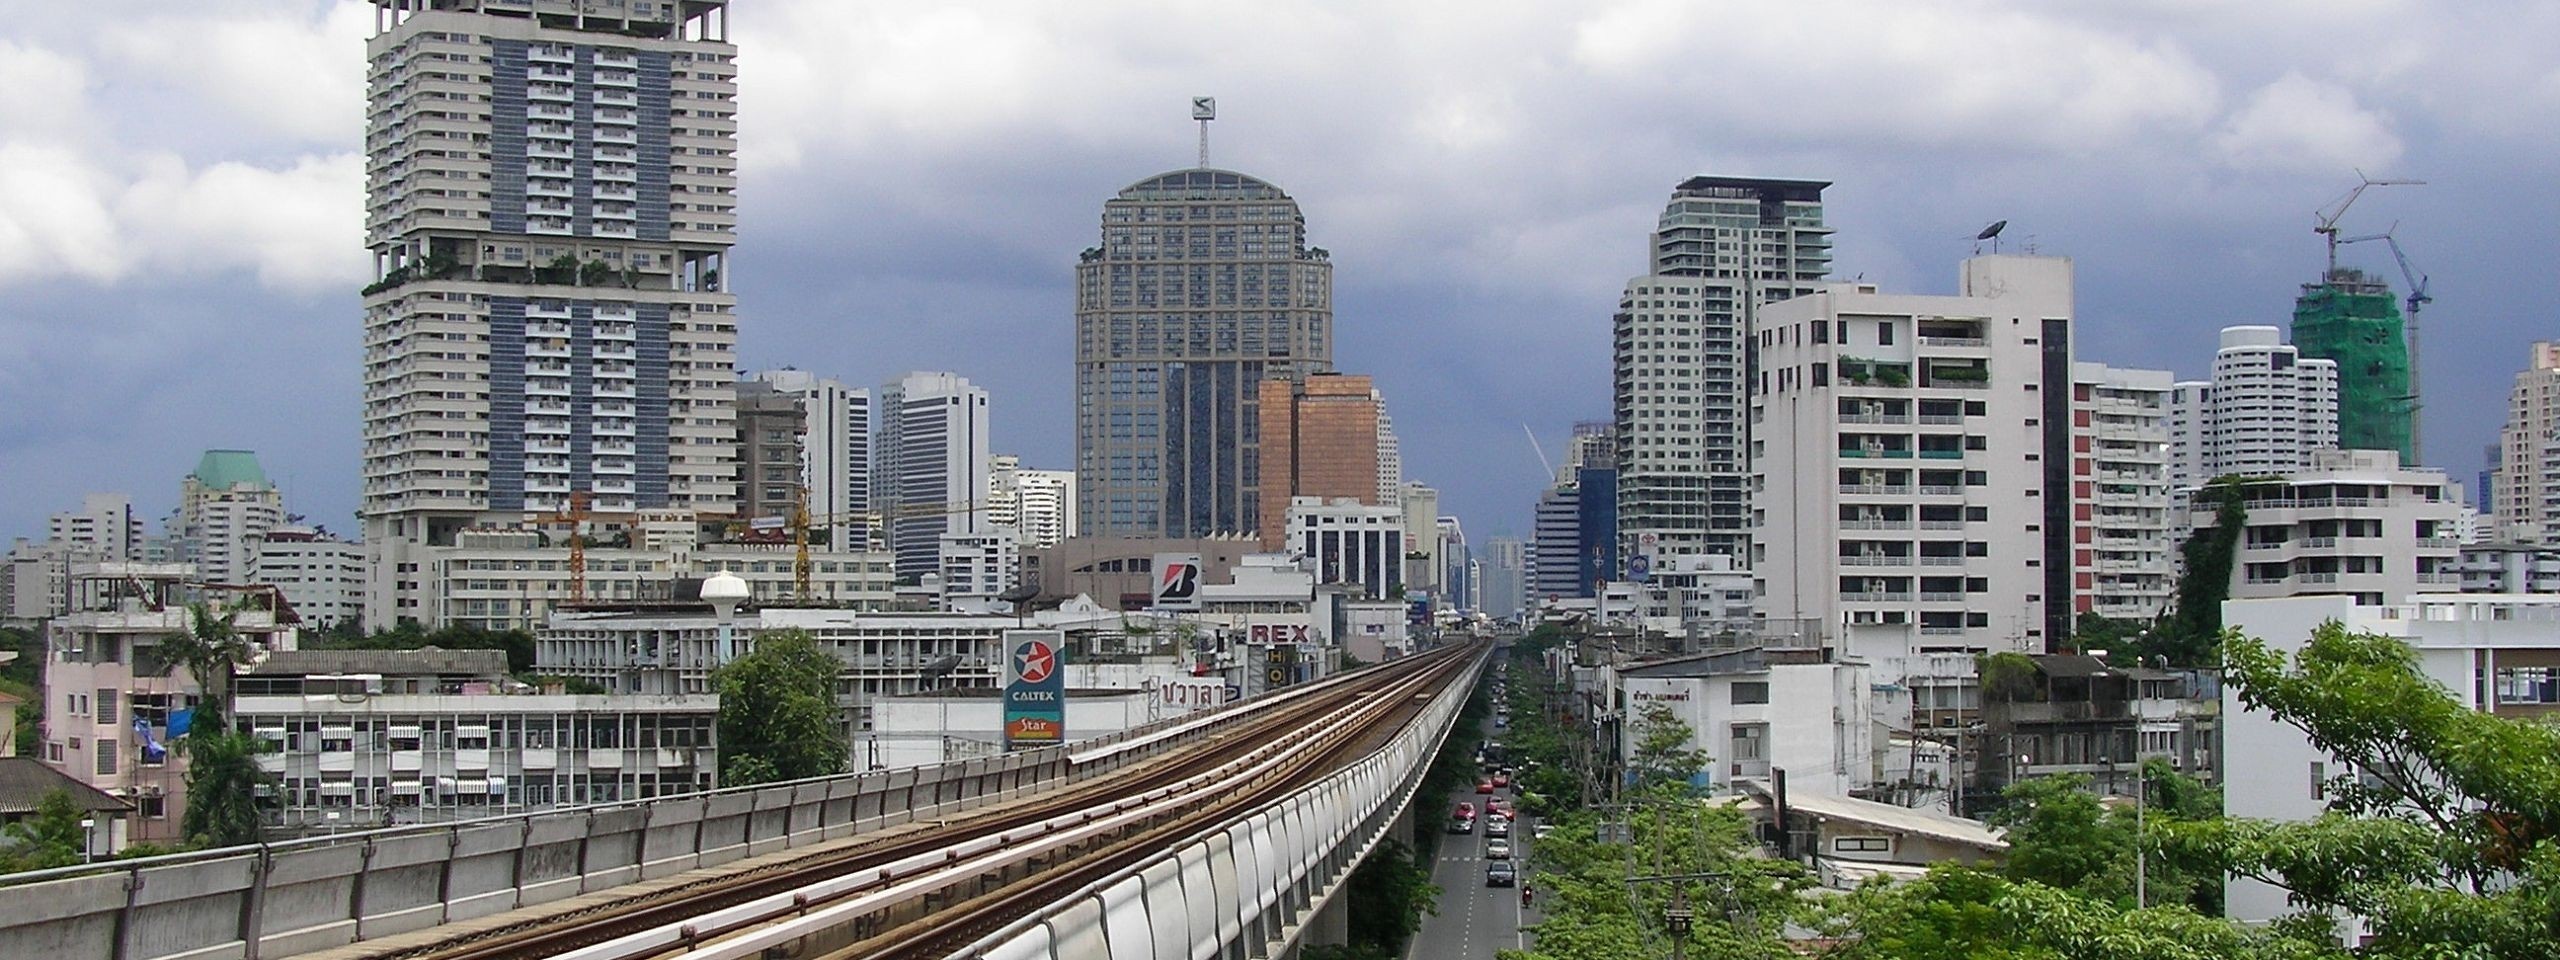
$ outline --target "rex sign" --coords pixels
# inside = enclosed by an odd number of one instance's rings
[[[1006,683],[1003,695],[1003,738],[1007,750],[1063,743],[1065,705],[1062,632],[1054,630],[1015,630],[1003,631],[1006,654]]]

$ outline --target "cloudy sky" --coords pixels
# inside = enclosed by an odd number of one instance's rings
[[[1699,173],[1827,179],[1840,271],[1910,292],[1946,293],[1977,228],[2007,218],[2009,240],[2077,260],[2081,359],[2203,374],[2220,325],[2281,322],[2322,258],[2312,215],[2367,173],[2430,181],[2368,193],[2346,227],[2396,235],[2433,281],[2426,358],[2428,459],[2470,477],[2531,339],[2558,337],[2551,263],[2560,241],[2551,159],[2560,146],[2560,5],[2389,0],[1776,0],[1363,0],[1334,3],[742,0],[733,20],[741,54],[741,358],[875,384],[908,369],[954,369],[992,390],[997,447],[1047,467],[1069,462],[1073,259],[1097,239],[1100,202],[1131,181],[1194,162],[1188,96],[1219,97],[1212,160],[1289,189],[1336,265],[1339,368],[1376,375],[1391,401],[1411,477],[1438,485],[1474,536],[1523,532],[1541,472],[1522,425],[1555,448],[1573,421],[1607,416],[1608,316],[1672,184]],[[255,448],[300,513],[349,531],[358,472],[362,43],[373,17],[359,1],[13,3],[0,37],[0,534],[30,536],[87,490],[127,491],[157,517],[203,447]],[[2349,263],[2388,269],[2385,250],[2350,246]]]

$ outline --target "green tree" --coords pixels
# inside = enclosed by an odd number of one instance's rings
[[[1812,878],[1796,863],[1761,856],[1747,819],[1732,807],[1696,800],[1680,785],[1663,785],[1634,796],[1624,816],[1625,842],[1601,841],[1594,814],[1569,814],[1558,829],[1532,847],[1535,870],[1525,881],[1535,885],[1544,919],[1535,925],[1536,949],[1529,951],[1497,951],[1497,956],[1519,960],[1607,960],[1667,956],[1673,936],[1683,936],[1689,957],[1778,959],[1793,956],[1781,938],[1790,924],[1810,921]],[[1665,913],[1677,904],[1692,915],[1685,935],[1674,933]]]
[[[2345,953],[2296,926],[2251,929],[2176,906],[2131,910],[2031,881],[2014,880],[1956,865],[1941,865],[1921,879],[1896,883],[1876,882],[1826,902],[1816,927],[1835,945],[1821,955],[1844,960],[2300,960],[2346,957]]]
[[[720,698],[718,726],[722,784],[730,786],[806,778],[843,772],[849,752],[846,732],[838,717],[834,693],[842,663],[802,630],[787,630],[761,635],[752,651],[717,669],[711,678]]]
[[[2291,658],[2234,632],[2221,638],[2226,679],[2241,704],[2301,730],[2311,744],[2343,761],[2326,786],[2329,812],[2314,820],[2282,823],[2235,819],[2190,824],[2164,832],[2164,850],[2199,866],[2274,884],[2309,911],[2344,910],[2368,917],[2372,938],[2365,955],[2384,957],[2548,957],[2560,939],[2560,726],[2497,716],[2465,707],[2419,670],[2415,653],[2399,639],[2348,630],[2334,622],[2323,624]]]
[[[2136,649],[2138,658],[2156,658],[2181,667],[2211,665],[2222,629],[2221,604],[2228,599],[2237,548],[2246,526],[2245,481],[2238,477],[2222,477],[2211,482],[2201,496],[2214,497],[2216,517],[2212,526],[2195,531],[2181,548],[2183,572],[2176,585],[2175,602],[2167,621]]]
[[[1349,877],[1345,893],[1349,897],[1348,938],[1352,947],[1366,949],[1380,957],[1402,957],[1409,939],[1420,929],[1422,918],[1433,910],[1441,888],[1431,882],[1429,871],[1416,863],[1412,849],[1392,839],[1379,844]]]
[[[258,756],[267,751],[266,744],[252,735],[217,729],[192,730],[180,743],[188,759],[185,781],[188,797],[181,826],[191,845],[202,847],[228,847],[260,842],[264,836],[263,816],[258,808],[258,796],[274,788],[275,778],[258,764]]]
[[[200,690],[192,729],[207,732],[222,732],[228,729],[227,711],[232,682],[238,667],[249,663],[254,649],[235,628],[235,613],[217,612],[205,603],[189,604],[187,629],[161,638],[158,652],[168,666],[185,668]]]
[[[2010,848],[2001,872],[2012,880],[2029,881],[2109,901],[2131,899],[2135,838],[2129,824],[2114,823],[2083,775],[2037,777],[2010,785],[2003,793],[2004,803],[1985,818],[1990,824],[2005,828]]]
[[[1627,761],[1628,773],[1633,789],[1644,790],[1665,784],[1690,785],[1699,772],[1706,769],[1711,759],[1707,752],[1689,746],[1695,731],[1666,706],[1658,702],[1649,702],[1639,710],[1634,731],[1636,739]]]
[[[45,869],[82,863],[86,833],[80,824],[85,813],[67,791],[56,789],[47,792],[40,798],[35,812],[25,819],[0,829],[0,839],[7,843],[6,860],[0,860],[0,872]]]

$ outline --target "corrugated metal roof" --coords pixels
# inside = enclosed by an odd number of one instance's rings
[[[67,793],[81,809],[91,812],[124,812],[133,809],[130,803],[86,785],[34,758],[24,757],[0,757],[0,817],[34,813],[45,796],[57,790]]]

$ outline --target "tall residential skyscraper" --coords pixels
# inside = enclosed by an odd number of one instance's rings
[[[2074,443],[2074,523],[2086,533],[2074,534],[2074,612],[2145,622],[2165,613],[2173,593],[2177,562],[2173,530],[2183,525],[2183,516],[2174,516],[2179,500],[2170,482],[2170,398],[2175,377],[2169,371],[2119,368],[2087,362],[2073,364]]]
[[[1083,251],[1077,269],[1076,445],[1081,517],[1089,536],[1184,538],[1260,531],[1259,381],[1271,377],[1294,379],[1331,368],[1332,351],[1331,266],[1325,250],[1308,246],[1298,203],[1270,183],[1232,171],[1203,168],[1168,172],[1135,183],[1104,204],[1101,245]]]
[[[917,372],[887,383],[880,389],[879,422],[873,490],[885,514],[897,575],[902,579],[939,571],[942,536],[947,533],[978,533],[985,529],[989,471],[988,393],[953,373]]]
[[[782,369],[757,372],[752,379],[794,400],[797,409],[799,476],[806,489],[813,530],[824,531],[824,542],[838,550],[867,550],[875,525],[865,512],[872,510],[871,483],[872,398],[870,392],[801,370]],[[742,387],[740,404],[743,417],[747,394]]]
[[[181,480],[180,502],[165,532],[178,546],[179,560],[195,564],[199,578],[206,583],[246,584],[255,576],[258,545],[268,531],[285,523],[286,516],[280,491],[267,479],[253,452],[244,450],[206,450],[195,469]]]
[[[2170,459],[2171,485],[2181,489],[2200,485],[2227,474],[2270,475],[2289,473],[2307,467],[2312,451],[2339,447],[2339,368],[2335,361],[2312,358],[2283,342],[2280,332],[2272,326],[2235,326],[2222,329],[2211,380],[2175,383],[2171,398]]]
[[[2560,452],[2560,344],[2537,340],[2530,349],[2528,368],[2516,374],[2499,445],[2487,451],[2496,477],[2483,491],[2481,509],[2495,517],[2498,540],[2519,543],[2552,543],[2560,539],[2560,529],[2554,529],[2554,516],[2560,516],[2560,464],[2553,461]]]
[[[376,33],[368,40],[367,241],[379,279],[365,288],[364,515],[370,556],[367,623],[436,618],[423,604],[429,547],[452,544],[458,530],[559,509],[580,492],[597,513],[666,509],[729,512],[738,500],[733,403],[735,324],[726,259],[734,237],[734,61],[725,0],[600,5],[559,0],[376,0]]]
[[[2304,284],[2294,310],[2292,340],[2305,357],[2335,360],[2339,379],[2338,445],[2347,449],[2394,450],[2403,465],[2417,466],[2410,428],[2417,408],[2410,387],[2409,359],[2401,313],[2387,283],[2353,268],[2331,269],[2321,283]]]
[[[1262,474],[1260,516],[1282,517],[1295,497],[1315,497],[1328,501],[1346,497],[1370,504],[1393,503],[1379,498],[1375,487],[1381,474],[1379,440],[1382,434],[1376,391],[1367,376],[1322,374],[1299,380],[1269,379],[1259,382],[1259,425]],[[1264,550],[1281,550],[1288,533],[1277,522],[1261,526],[1261,542]]]
[[[1924,648],[2040,652],[2070,633],[2074,565],[2075,419],[2071,344],[2073,297],[2071,262],[2063,258],[1992,255],[1965,260],[1958,296],[1891,295],[1870,284],[1839,284],[1768,310],[1755,336],[1762,360],[1751,406],[1759,426],[1753,463],[1762,556],[1756,564],[1767,620],[1817,623],[1850,648],[1908,652]]]
[[[1747,407],[1754,354],[1750,338],[1759,306],[1808,293],[1829,276],[1832,230],[1824,225],[1821,194],[1826,182],[1700,176],[1679,183],[1652,236],[1650,272],[1629,281],[1613,319],[1614,413],[1618,446],[1618,536],[1632,545],[1651,533],[1663,554],[1710,553],[1749,557],[1750,525]]]

